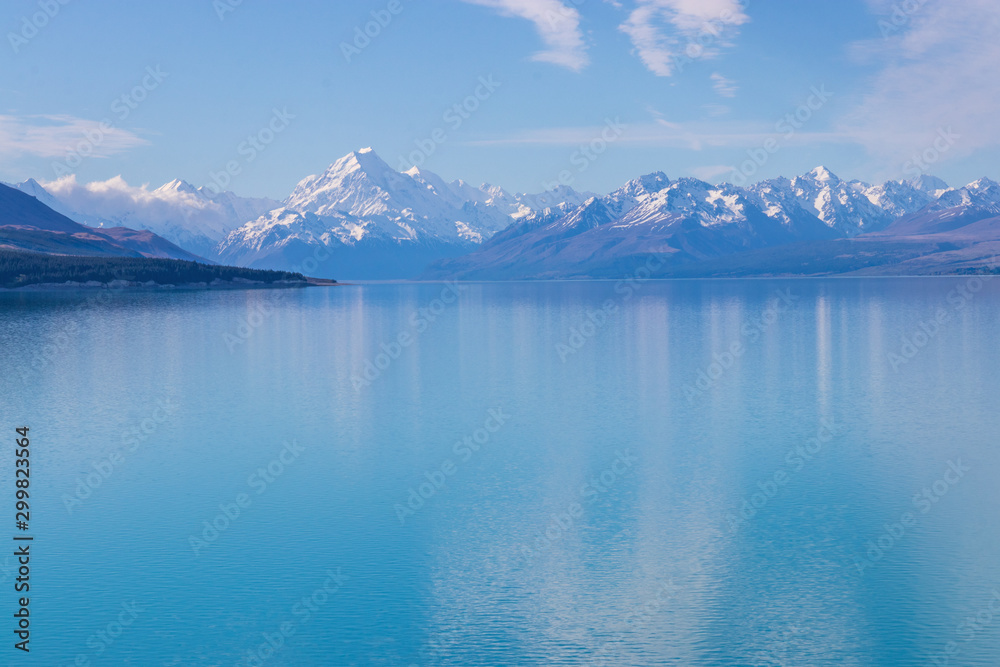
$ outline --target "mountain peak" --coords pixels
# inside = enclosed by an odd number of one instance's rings
[[[647,191],[652,192],[658,191],[670,185],[670,179],[663,171],[656,171],[640,177],[637,180]]]
[[[392,168],[379,157],[372,148],[368,147],[352,152],[333,163],[326,171],[326,176],[346,175],[355,172],[363,172],[371,176],[383,176],[388,173],[397,174]]]
[[[950,186],[943,180],[934,176],[926,174],[922,174],[904,182],[915,188],[928,194],[934,194],[940,191],[949,189]]]
[[[998,183],[989,178],[983,177],[967,185],[966,188],[972,190],[982,190],[997,187]]]
[[[37,197],[40,192],[46,192],[39,182],[33,178],[29,178],[19,184],[13,184],[9,186]]]
[[[806,175],[819,182],[826,183],[828,182],[833,183],[840,183],[840,179],[828,169],[824,166],[817,166]]]
[[[197,194],[197,189],[193,185],[182,179],[175,179],[156,189],[156,192],[182,192],[190,194]]]
[[[631,195],[648,194],[654,194],[670,186],[671,182],[665,173],[661,171],[656,171],[633,179],[620,188],[615,192],[626,193]]]
[[[350,156],[356,161],[364,166],[375,164],[386,164],[371,147],[365,147],[351,153]]]

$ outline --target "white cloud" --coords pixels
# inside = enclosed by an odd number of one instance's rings
[[[736,82],[718,73],[713,73],[710,77],[713,83],[713,87],[718,94],[723,97],[731,98],[735,97],[738,90]]]
[[[534,60],[559,65],[579,72],[590,63],[580,25],[580,13],[560,0],[460,0],[466,3],[488,7],[499,11],[502,15],[523,18],[533,23],[548,48],[533,55]]]
[[[64,158],[73,151],[82,155],[81,149],[88,151],[90,157],[106,158],[149,143],[144,139],[131,132],[97,121],[81,119],[66,115],[42,115],[24,116],[0,115],[0,156],[14,158],[27,155],[48,158]]]
[[[193,223],[210,237],[220,238],[230,229],[224,211],[219,205],[194,193],[167,188],[154,190],[147,184],[140,186],[129,185],[120,175],[104,181],[97,181],[84,184],[77,181],[75,175],[69,175],[54,181],[41,182],[42,187],[76,215],[76,219],[87,224],[99,224],[103,220],[134,226],[139,224],[154,231],[162,231],[181,220]]]
[[[886,37],[854,45],[853,53],[880,67],[862,100],[841,121],[842,130],[867,147],[882,164],[892,165],[896,175],[908,170],[907,163],[914,155],[932,150],[940,131],[949,129],[960,137],[949,150],[940,153],[940,161],[966,156],[978,149],[1000,146],[1000,99],[996,94],[994,82],[1000,67],[1000,6],[993,0],[927,0],[924,4],[914,3],[912,11],[893,14],[884,0],[870,0],[877,14],[872,23],[881,24]]]
[[[723,48],[730,46],[739,26],[750,20],[744,10],[745,0],[637,0],[638,4],[620,29],[630,37],[639,57],[649,70],[659,76],[672,76],[686,61],[717,56]]]

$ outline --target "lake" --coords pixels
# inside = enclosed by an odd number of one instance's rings
[[[14,536],[13,478],[15,427],[29,426],[31,438],[31,654],[13,650],[15,557],[0,556],[5,665],[313,666],[556,665],[983,665],[1000,665],[1000,353],[1000,280],[964,278],[573,282],[468,284],[376,284],[300,290],[0,293],[0,433],[7,540]]]

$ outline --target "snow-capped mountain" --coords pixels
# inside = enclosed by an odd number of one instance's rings
[[[46,189],[33,178],[30,178],[23,182],[15,184],[4,184],[12,188],[17,189],[33,197],[53,210],[64,216],[72,218],[70,210],[61,202],[50,194]]]
[[[594,195],[588,192],[580,193],[567,186],[561,185],[550,191],[535,194],[509,193],[501,187],[488,184],[484,184],[476,188],[462,180],[458,180],[448,183],[435,174],[415,167],[405,173],[451,203],[455,208],[461,208],[470,204],[480,206],[517,221],[531,216],[536,213],[547,209],[567,211],[581,205]]]
[[[244,223],[280,206],[280,202],[267,198],[259,198],[241,197],[229,191],[217,192],[207,187],[196,188],[186,181],[176,179],[155,190],[153,194],[158,194],[170,199],[181,194],[197,198],[208,204],[204,209],[190,208],[188,217],[189,222],[195,211],[207,209],[222,214],[213,218],[207,216],[200,229],[212,239],[221,240],[231,231]]]
[[[641,176],[603,197],[565,187],[539,194],[516,194],[490,184],[475,187],[461,180],[448,182],[426,169],[394,170],[368,147],[346,155],[320,173],[302,179],[284,201],[243,198],[229,192],[215,193],[177,179],[155,190],[131,187],[120,178],[80,186],[72,176],[43,185],[31,180],[15,186],[76,221],[95,226],[126,226],[153,231],[187,250],[218,261],[257,268],[304,270],[320,277],[383,279],[417,277],[508,278],[622,275],[653,254],[676,266],[800,242],[815,243],[936,233],[963,227],[967,235],[993,226],[966,227],[1000,213],[1000,185],[986,178],[957,189],[930,175],[876,185],[840,178],[822,166],[795,178],[774,178],[746,187],[683,178],[673,181],[660,171]]]
[[[428,236],[444,241],[471,241],[477,243],[508,226],[511,222],[542,209],[562,205],[568,209],[579,205],[588,198],[568,188],[540,195],[510,195],[501,188],[485,185],[477,189],[461,181],[447,183],[436,174],[415,168],[403,173],[394,170],[370,148],[364,148],[340,159],[321,174],[304,178],[284,202],[286,209],[323,216],[343,214],[371,222],[371,231],[386,234],[397,240],[414,240]],[[550,198],[552,203],[542,204]]]
[[[801,218],[802,214],[817,218],[840,236],[852,236],[884,227],[900,216],[920,209],[932,201],[931,195],[909,183],[892,181],[874,187],[860,181],[843,181],[824,167],[819,167],[806,174],[790,180],[781,178],[763,181],[748,188],[763,205],[763,209],[768,215],[789,221]]]
[[[81,184],[72,176],[42,184],[31,179],[15,186],[77,222],[95,227],[126,227],[149,230],[198,255],[235,264],[292,268],[309,256],[335,255],[338,260],[324,263],[321,273],[343,277],[345,266],[355,277],[414,277],[431,261],[467,253],[514,223],[554,219],[574,210],[593,195],[562,186],[551,192],[536,194],[512,194],[499,187],[485,184],[477,188],[459,180],[450,183],[431,172],[415,168],[401,173],[388,166],[370,147],[345,155],[321,173],[302,179],[285,200],[245,198],[226,191],[220,193],[177,179],[155,189],[129,186],[120,176],[103,182]]]
[[[972,208],[979,209],[993,213],[1000,213],[1000,184],[987,178],[982,178],[962,188],[945,190],[940,193],[935,202],[935,208],[940,209],[954,207]]]
[[[311,257],[331,257],[317,268],[319,275],[355,278],[399,278],[416,276],[432,260],[465,254],[511,225],[548,211],[563,215],[584,202],[587,197],[569,188],[539,195],[512,195],[498,187],[487,185],[475,188],[461,181],[447,182],[432,172],[415,168],[405,172],[395,171],[369,147],[340,158],[321,173],[301,180],[280,209],[273,210],[233,231],[216,249],[221,260],[253,267],[296,267]]]
[[[668,267],[687,265],[758,249],[774,248],[800,241],[821,244],[839,239],[884,238],[932,224],[921,217],[944,211],[946,219],[960,219],[962,225],[1000,214],[1000,186],[986,178],[959,189],[953,189],[931,176],[908,182],[892,181],[875,186],[859,181],[843,181],[823,166],[799,177],[770,179],[745,188],[728,184],[712,185],[690,177],[672,181],[660,172],[634,180],[606,197],[594,198],[563,216],[530,224],[518,224],[501,233],[475,253],[437,263],[424,274],[426,278],[503,279],[587,276],[602,277],[623,276],[655,255]],[[908,226],[899,223],[912,218],[919,221]]]
[[[216,193],[206,187],[196,188],[183,180],[174,180],[154,190],[131,186],[120,177],[101,182],[80,184],[71,176],[42,185],[32,178],[13,187],[33,196],[54,210],[82,224],[93,227],[125,227],[150,231],[199,256],[213,259],[216,247],[232,230],[274,208],[280,206],[279,202],[263,198],[242,198],[230,192]]]
[[[949,189],[947,183],[941,179],[931,175],[925,174],[920,175],[905,182],[913,187],[929,195],[933,198],[939,197],[942,192]]]

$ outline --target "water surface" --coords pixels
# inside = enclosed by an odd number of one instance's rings
[[[32,438],[32,653],[15,656],[9,630],[2,663],[45,665],[395,665],[934,665],[983,665],[1000,665],[1000,454],[996,443],[1000,416],[1000,282],[959,279],[803,280],[374,285],[292,291],[85,293],[0,294],[0,436],[5,440],[2,485],[10,489],[14,427],[28,424]],[[4,608],[13,611],[12,560],[0,559]],[[11,493],[2,511],[13,535]]]

